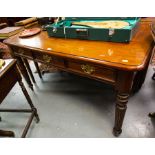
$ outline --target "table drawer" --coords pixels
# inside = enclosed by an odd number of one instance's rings
[[[45,54],[37,52],[33,52],[34,58],[36,61],[49,65],[54,65],[55,66],[64,68],[64,63],[63,59],[52,55],[48,54],[45,53]]]
[[[92,64],[83,63],[73,62],[68,62],[67,64],[68,70],[69,70],[80,73],[80,74],[89,75],[87,76],[92,77],[103,80],[114,83],[116,78],[116,72],[115,70],[104,67],[97,66]]]
[[[30,49],[22,48],[14,48],[13,51],[14,51],[14,55],[20,56],[23,57],[30,59],[33,59],[32,53]]]

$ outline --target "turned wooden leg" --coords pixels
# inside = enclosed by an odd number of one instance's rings
[[[134,93],[138,92],[141,88],[145,80],[146,75],[148,67],[148,65],[144,70],[140,71],[139,70],[135,76],[133,85],[132,92]]]
[[[127,105],[129,94],[125,94],[119,93],[117,95],[117,99],[115,113],[115,125],[113,131],[115,136],[118,136],[122,131],[122,126],[125,114],[127,107]]]
[[[27,100],[29,105],[30,105],[31,108],[34,112],[37,122],[38,123],[40,119],[39,118],[37,111],[37,109],[35,108],[29,95],[21,79],[18,81],[21,88]]]
[[[135,77],[133,86],[132,91],[134,93],[138,92],[141,88],[144,82],[145,78],[145,76],[143,75],[147,75],[143,73],[145,72],[143,71],[139,71],[136,75]]]
[[[42,78],[42,75],[39,68],[38,63],[34,61],[34,64],[36,68],[40,78]]]
[[[132,86],[134,78],[134,72],[124,71],[118,71],[118,74],[116,82],[117,97],[116,101],[115,114],[115,122],[113,130],[114,135],[117,136],[122,132],[122,128],[123,122],[125,115],[125,113],[127,109],[127,105],[129,96]]]
[[[23,60],[28,71],[30,75],[33,82],[34,83],[36,83],[31,69],[29,63],[27,59],[23,58]]]
[[[21,58],[20,57],[16,57],[18,66],[23,76],[31,89],[33,90],[33,84],[32,84],[29,76],[25,66]]]
[[[140,71],[137,72],[134,79],[132,91],[134,93],[138,92],[141,88],[145,80],[148,68],[149,64],[149,62],[144,69]]]
[[[148,60],[146,65],[144,69],[140,71],[137,72],[134,79],[132,91],[134,93],[138,92],[142,86],[145,80],[148,68],[150,63],[151,57],[154,52],[148,52],[150,53],[148,59],[150,60]],[[150,51],[154,50],[155,52],[155,47],[153,50],[153,43],[151,47],[150,46]]]

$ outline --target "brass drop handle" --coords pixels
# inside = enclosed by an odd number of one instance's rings
[[[50,63],[52,59],[52,57],[47,55],[43,55],[43,59],[46,63]]]
[[[87,64],[85,65],[81,65],[81,69],[85,72],[84,73],[88,74],[92,74],[95,70],[95,67],[91,66]]]
[[[23,55],[24,54],[24,50],[23,49],[19,49],[19,50],[18,54]]]

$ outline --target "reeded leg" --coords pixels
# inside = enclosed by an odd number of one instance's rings
[[[116,84],[116,89],[118,93],[117,94],[116,104],[115,111],[115,122],[113,130],[114,135],[117,136],[120,134],[121,134],[122,130],[123,121],[125,116],[125,113],[127,109],[127,105],[129,96],[132,86],[134,78],[134,72],[126,71],[118,71],[118,74]]]
[[[31,69],[29,63],[27,59],[23,58],[23,60],[30,75],[33,82],[33,83],[37,83],[36,82],[35,80]]]
[[[16,57],[18,66],[23,76],[27,82],[30,88],[33,90],[33,86],[29,77],[28,73],[24,64],[21,58],[20,57]]]
[[[37,111],[37,110],[34,106],[30,97],[22,81],[23,80],[20,80],[18,81],[21,88],[29,104],[31,108],[34,112],[37,122],[38,123],[40,119],[39,118]]]
[[[117,136],[120,134],[121,134],[122,130],[122,128],[121,130],[125,114],[127,107],[127,105],[129,94],[124,94],[118,93],[117,95],[117,99],[115,113],[115,123],[113,131],[114,135]]]
[[[36,68],[40,78],[42,78],[42,75],[39,68],[38,63],[34,61],[34,64]]]

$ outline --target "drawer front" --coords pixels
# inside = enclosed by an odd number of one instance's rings
[[[92,77],[106,81],[113,83],[115,83],[116,77],[116,72],[115,70],[104,67],[96,66],[92,64],[81,63],[75,62],[68,62],[67,64],[68,70],[70,70],[74,72],[80,73],[81,74],[86,75],[90,77]]]
[[[53,65],[59,67],[64,68],[64,63],[63,59],[52,55],[48,54],[45,53],[45,54],[37,52],[33,52],[34,57],[34,61],[35,59],[38,63],[39,62],[49,65]]]
[[[24,57],[29,59],[33,59],[32,53],[30,49],[22,48],[13,48],[13,51],[15,56],[19,56]]]

